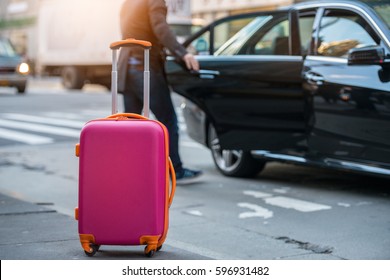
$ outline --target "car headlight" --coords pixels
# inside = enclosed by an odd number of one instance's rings
[[[18,68],[18,72],[22,74],[28,74],[30,70],[29,67],[29,65],[28,64],[23,62],[23,63],[20,64]]]

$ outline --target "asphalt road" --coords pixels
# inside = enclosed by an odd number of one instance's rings
[[[214,167],[209,151],[187,137],[184,125],[181,121],[181,153],[186,165],[204,170],[205,175],[202,181],[196,184],[178,187],[171,211],[170,228],[166,244],[176,250],[186,250],[203,258],[222,259],[276,259],[313,260],[368,259],[377,260],[390,258],[390,185],[388,180],[371,177],[306,167],[275,163],[268,164],[264,172],[255,179],[236,179],[221,176]],[[81,126],[88,120],[109,115],[111,98],[106,89],[88,84],[82,91],[66,91],[54,80],[32,80],[26,95],[18,95],[9,89],[0,89],[0,193],[47,207],[72,217],[77,201],[78,160],[74,155],[74,149]],[[175,101],[178,106],[181,98],[175,96]]]

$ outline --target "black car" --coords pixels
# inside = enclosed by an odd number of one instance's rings
[[[4,37],[0,37],[0,87],[16,87],[18,93],[24,93],[26,88],[28,76],[30,69],[28,63],[24,62],[22,57],[18,54],[16,52],[13,46],[8,39]]]
[[[243,177],[254,176],[270,161],[284,161],[389,176],[390,169],[390,1],[321,1],[301,3],[280,10],[237,15],[221,19],[204,28],[186,41],[183,45],[196,54],[202,69],[198,72],[189,72],[171,57],[167,63],[167,74],[174,91],[192,101],[188,102],[184,112],[189,136],[210,148],[217,168],[225,175]]]

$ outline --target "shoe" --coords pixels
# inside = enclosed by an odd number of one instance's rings
[[[176,172],[176,182],[178,185],[183,184],[188,184],[192,183],[197,182],[203,173],[202,171],[190,170],[191,169],[182,168],[180,171]]]

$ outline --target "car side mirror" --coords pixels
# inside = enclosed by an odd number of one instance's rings
[[[385,52],[384,48],[376,46],[372,46],[374,47],[354,48],[353,48],[349,51],[348,56],[348,65],[383,65],[385,61]]]

